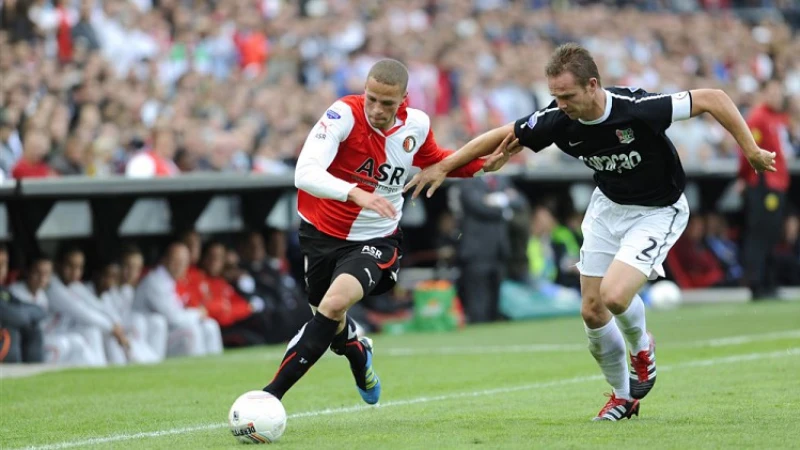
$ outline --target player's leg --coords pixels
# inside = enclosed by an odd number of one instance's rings
[[[365,246],[360,246],[341,262],[337,266],[333,274],[348,273],[359,279],[365,296],[378,295],[388,292],[395,286],[399,269],[400,251],[402,235],[398,233],[391,237],[372,240]],[[380,380],[373,366],[373,343],[369,337],[358,337],[358,324],[348,316],[346,326],[340,329],[331,344],[331,351],[347,358],[356,383],[357,390],[364,401],[369,404],[374,404],[379,401],[381,390]]]
[[[22,360],[27,363],[40,363],[44,361],[44,343],[42,330],[37,323],[35,323],[20,329],[21,340]]]
[[[200,320],[196,320],[177,326],[171,328],[168,335],[167,352],[167,356],[201,356],[206,354],[205,340]]]
[[[263,390],[280,399],[309,369],[325,352],[331,344],[336,334],[345,328],[347,309],[362,298],[364,294],[361,282],[354,276],[348,273],[342,273],[335,277],[329,288],[320,302],[316,312],[310,321],[305,324],[297,335],[290,341],[287,351],[279,368],[273,379]]]
[[[599,412],[594,420],[618,420],[638,414],[639,404],[631,398],[627,362],[625,340],[612,315],[602,301],[600,290],[603,279],[619,247],[619,241],[609,227],[609,223],[615,219],[615,206],[598,191],[595,191],[582,224],[584,242],[581,248],[579,264],[582,303],[581,313],[589,343],[588,349],[600,368],[606,380],[611,386],[613,390],[611,398]]]
[[[167,318],[159,314],[141,314],[144,317],[146,333],[144,335],[149,346],[159,358],[160,361],[166,358],[167,350],[167,344],[169,337],[169,331]]]
[[[109,365],[124,365],[128,363],[128,357],[124,349],[114,337],[109,334],[103,336],[103,342],[106,355]]]
[[[102,366],[108,365],[108,360],[105,351],[103,332],[98,328],[94,327],[83,327],[73,330],[83,338],[83,344],[90,355],[91,365]]]
[[[601,300],[600,289],[604,278],[581,275],[581,289],[582,301],[581,314],[585,325],[585,329],[589,343],[589,351],[598,364],[606,380],[612,386],[612,395],[594,419],[615,421],[638,415],[639,407],[638,401],[633,399],[630,392],[630,383],[628,372],[626,347],[624,338],[615,320]]]
[[[201,327],[203,331],[203,335],[205,340],[206,348],[208,354],[221,354],[223,351],[223,344],[221,330],[219,324],[213,319],[207,318],[202,320]]]
[[[620,249],[611,265],[601,286],[601,300],[614,315],[630,347],[631,369],[631,394],[633,398],[640,399],[647,395],[654,385],[656,380],[655,343],[647,329],[644,304],[637,293],[648,280],[665,275],[662,266],[667,254],[687,225],[689,215],[687,201],[683,198],[673,206],[642,212],[640,217],[635,219],[622,239]]]

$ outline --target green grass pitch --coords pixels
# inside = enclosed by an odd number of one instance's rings
[[[497,324],[469,328],[452,333],[375,336],[375,365],[384,387],[380,406],[365,407],[358,396],[345,359],[328,353],[283,400],[290,418],[279,448],[298,449],[594,448],[755,449],[800,448],[800,302],[685,307],[671,311],[648,311],[648,324],[657,341],[658,384],[642,403],[640,416],[620,423],[595,423],[590,421],[606,401],[603,392],[611,392],[587,350],[580,318]],[[218,357],[170,360],[160,365],[101,369],[75,369],[23,378],[0,379],[0,449],[119,448],[178,449],[241,448],[226,428],[227,411],[234,399],[246,390],[261,388],[275,373],[283,348],[271,347],[228,352]]]

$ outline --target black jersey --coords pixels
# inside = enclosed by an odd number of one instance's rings
[[[658,94],[648,93],[640,89],[612,87],[605,90],[607,100],[604,115],[595,121],[573,120],[557,108],[554,100],[548,107],[516,121],[514,129],[520,144],[537,152],[554,143],[564,152],[582,161],[595,172],[594,178],[599,188],[608,198],[617,203],[647,206],[666,206],[675,203],[681,196],[685,187],[685,174],[674,146],[664,132],[674,121],[689,119],[691,112],[691,95],[688,91],[672,94]]]

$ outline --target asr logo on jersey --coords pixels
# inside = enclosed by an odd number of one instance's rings
[[[580,159],[589,167],[597,171],[616,171],[617,173],[621,173],[625,170],[631,170],[640,164],[642,159],[640,154],[636,151],[632,151],[627,154],[623,153],[606,156],[595,156],[586,158],[582,157]]]
[[[365,175],[368,179],[377,181],[378,182],[386,182],[390,185],[398,185],[402,182],[402,178],[406,169],[402,167],[395,167],[389,164],[385,163],[378,165],[373,158],[367,158],[356,170],[357,174]]]

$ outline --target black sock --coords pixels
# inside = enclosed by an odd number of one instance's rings
[[[331,350],[340,355],[344,355],[348,360],[350,364],[352,373],[359,388],[366,390],[365,377],[365,373],[367,356],[362,344],[358,340],[356,333],[356,323],[347,315],[347,322],[345,327],[342,332],[335,336],[331,345]]]
[[[317,312],[294,339],[296,343],[289,347],[273,380],[263,390],[281,399],[284,395],[311,367],[324,353],[332,341],[339,325],[338,321],[332,320]]]

